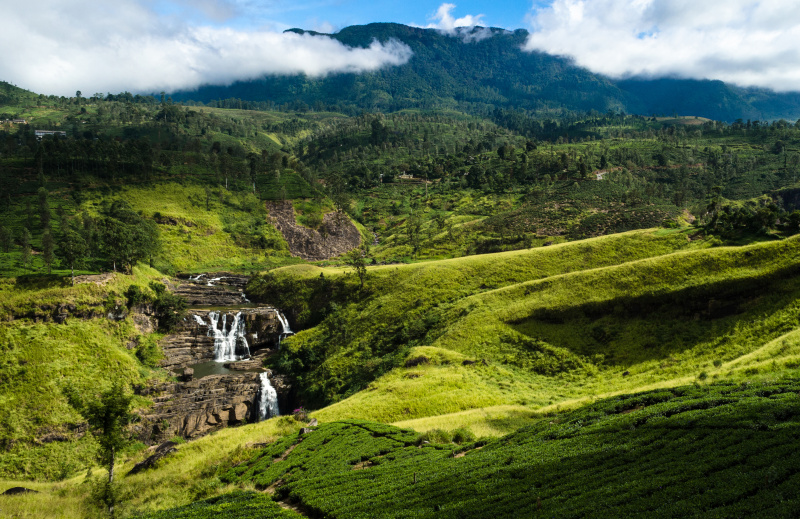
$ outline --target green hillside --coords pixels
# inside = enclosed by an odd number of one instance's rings
[[[370,267],[363,291],[347,271],[303,266],[282,268],[251,281],[250,294],[285,309],[293,322],[308,328],[288,340],[272,366],[294,378],[306,405],[333,404],[315,414],[321,419],[360,418],[392,422],[506,406],[510,415],[520,410],[514,406],[548,407],[585,400],[603,394],[764,372],[779,372],[797,367],[796,326],[796,239],[739,247],[710,247],[704,242],[690,242],[685,232],[644,231],[524,251],[401,266]],[[478,413],[466,413],[452,422],[482,431],[486,420]]]

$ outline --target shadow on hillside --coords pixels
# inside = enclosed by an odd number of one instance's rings
[[[16,287],[27,290],[37,290],[53,288],[60,288],[70,286],[71,282],[70,278],[61,275],[53,274],[27,274],[16,277]]]
[[[767,316],[772,316],[794,302],[800,292],[800,276],[796,269],[790,269],[770,277],[720,282],[662,294],[651,294],[635,297],[622,297],[598,303],[579,304],[564,311],[544,309],[535,312],[527,319],[509,324],[517,331],[527,336],[584,356],[603,355],[602,362],[614,365],[625,365],[652,360],[662,360],[665,368],[673,362],[672,355],[692,348],[699,344],[716,341],[722,348],[719,355],[724,355],[726,343],[749,338],[756,333],[761,344],[796,327],[796,319],[789,319],[765,331],[759,323]]]

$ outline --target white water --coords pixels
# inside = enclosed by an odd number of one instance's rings
[[[290,335],[295,334],[291,329],[287,319],[280,313],[282,312],[277,311],[277,317],[282,326],[282,331],[279,335],[278,339],[278,346],[280,349],[280,345],[283,339]]]
[[[245,297],[247,296],[242,292],[242,294],[241,294],[243,299],[246,303],[250,303],[251,301]]]
[[[195,314],[193,316],[196,322],[200,325],[207,325],[203,319],[199,316]]]
[[[195,282],[200,280],[200,278],[205,276],[205,274],[199,274],[195,277],[189,277],[189,280]]]
[[[279,416],[279,411],[276,391],[272,386],[268,378],[268,374],[265,372],[259,375],[261,384],[261,388],[259,398],[259,421],[261,421],[272,417]]]
[[[214,283],[223,279],[223,277],[220,277],[211,279],[207,282],[207,286],[214,286]]]
[[[214,361],[221,362],[237,361],[250,356],[249,346],[245,337],[245,323],[240,312],[235,315],[230,327],[227,331],[227,313],[222,314],[222,322],[219,326],[220,317],[220,313],[212,311],[208,313],[210,324],[208,324],[208,336],[214,338]],[[199,316],[195,315],[195,318],[199,323],[206,324]],[[239,346],[238,351],[244,353],[241,355],[237,355],[237,346]]]

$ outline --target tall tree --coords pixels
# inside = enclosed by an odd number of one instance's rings
[[[107,212],[107,216],[101,220],[100,225],[103,244],[107,255],[112,260],[115,271],[118,264],[129,272],[137,262],[151,257],[158,249],[160,245],[157,226],[153,221],[142,218],[125,202],[121,200],[116,200]]]
[[[10,250],[12,243],[12,235],[10,230],[4,226],[0,224],[0,248],[2,248],[3,252],[8,253]]]
[[[42,245],[43,249],[42,256],[44,262],[48,270],[48,274],[52,273],[51,272],[52,265],[54,258],[54,241],[50,229],[46,228],[43,234],[42,241]]]
[[[113,516],[114,509],[118,501],[118,495],[113,486],[114,480],[115,459],[118,453],[130,443],[130,435],[127,430],[127,426],[132,422],[135,416],[131,411],[133,397],[118,380],[107,390],[100,393],[97,397],[86,399],[73,388],[69,388],[65,391],[68,401],[83,417],[88,423],[91,431],[98,442],[97,460],[108,469],[108,477],[103,496],[103,500],[108,508],[109,514]]]
[[[39,204],[40,225],[43,230],[49,227],[51,217],[51,213],[48,198],[48,191],[44,187],[40,187],[37,192]]]
[[[352,268],[353,268],[360,281],[360,288],[363,289],[365,279],[367,274],[366,261],[366,252],[364,248],[359,248],[353,249],[345,255],[345,263]]]
[[[20,241],[22,252],[22,261],[23,265],[27,267],[31,260],[31,233],[27,228],[23,228],[20,239]]]
[[[58,244],[57,254],[71,268],[72,284],[74,287],[74,268],[83,264],[87,251],[86,243],[82,235],[71,228],[67,228],[63,232]]]

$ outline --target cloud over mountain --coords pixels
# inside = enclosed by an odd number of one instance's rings
[[[457,6],[451,3],[442,3],[439,7],[434,15],[429,19],[433,22],[425,27],[440,30],[447,33],[455,33],[457,28],[464,27],[472,27],[484,24],[483,18],[484,14],[474,15],[467,15],[460,18],[455,18],[451,13]]]
[[[800,4],[790,0],[555,0],[550,5],[533,9],[529,18],[533,31],[525,48],[573,57],[577,64],[613,77],[641,76],[650,77],[675,76],[698,79],[717,79],[741,85],[766,87],[781,91],[800,91]]]
[[[50,4],[47,8],[31,3],[13,3],[4,7],[4,29],[0,33],[0,47],[5,57],[0,63],[0,78],[38,92],[71,95],[77,90],[88,92],[118,92],[124,90],[150,92],[190,89],[203,84],[227,84],[240,79],[252,79],[268,74],[304,74],[320,77],[331,73],[371,71],[386,66],[402,65],[410,59],[412,52],[406,45],[396,41],[384,43],[373,42],[368,48],[350,48],[328,37],[275,32],[268,30],[241,30],[204,25],[190,25],[178,18],[156,14],[145,0],[120,0],[100,4],[83,0],[68,0]]]

